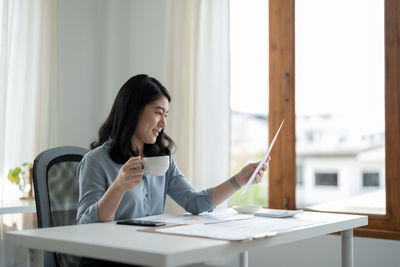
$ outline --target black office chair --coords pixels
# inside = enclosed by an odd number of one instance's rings
[[[76,175],[76,169],[84,154],[90,150],[84,148],[69,146],[63,146],[50,149],[39,154],[36,158],[33,165],[33,178],[38,225],[39,228],[68,225],[76,224],[76,216],[78,203],[79,193],[78,181]],[[80,258],[75,256],[58,253],[48,252],[44,252],[44,266],[48,267],[65,266],[78,266]]]

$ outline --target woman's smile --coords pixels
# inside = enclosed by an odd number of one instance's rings
[[[153,129],[153,135],[154,133],[157,137],[161,131],[162,130],[159,130]]]

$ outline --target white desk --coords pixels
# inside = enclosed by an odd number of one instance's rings
[[[12,200],[0,200],[0,266],[6,266],[6,264],[11,264],[15,263],[15,258],[13,262],[12,260],[15,255],[15,248],[11,248],[4,245],[3,240],[4,231],[10,228],[15,229],[15,227],[26,227],[30,228],[35,227],[36,229],[36,220],[30,220],[34,215],[29,214],[28,217],[30,219],[24,218],[22,220],[18,220],[16,225],[14,219],[12,219],[13,225],[5,225],[4,222],[7,222],[11,218],[5,219],[4,215],[15,214],[35,213],[36,211],[35,200],[26,200],[14,199]]]
[[[220,240],[172,235],[141,232],[136,231],[140,227],[120,225],[113,223],[102,223],[37,229],[11,232],[7,232],[5,239],[7,243],[30,248],[31,253],[35,250],[42,250],[59,252],[82,256],[142,265],[161,266],[174,266],[202,262],[218,256],[241,253],[241,266],[247,266],[247,251],[253,250],[266,249],[274,246],[324,235],[336,232],[342,232],[342,266],[347,267],[353,266],[353,228],[366,225],[369,219],[365,216],[305,212],[299,215],[304,219],[317,217],[327,223],[295,229],[273,237],[243,242],[232,242]],[[41,262],[31,262],[31,265],[41,266]]]
[[[36,212],[35,200],[22,200],[17,199],[13,200],[4,200],[0,202],[0,215],[6,214],[21,213],[32,213]]]

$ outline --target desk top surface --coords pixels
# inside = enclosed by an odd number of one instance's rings
[[[119,225],[114,222],[67,226],[7,232],[5,238],[6,242],[30,248],[61,252],[116,261],[157,266],[172,266],[200,262],[224,254],[232,254],[254,249],[267,248],[273,246],[310,238],[336,232],[347,230],[366,225],[369,219],[365,216],[308,212],[297,215],[305,219],[314,219],[325,220],[323,224],[302,227],[291,230],[273,237],[244,242],[234,242],[195,237],[143,232],[136,231],[143,228],[136,226]]]
[[[32,213],[36,212],[35,200],[34,199],[30,200],[26,200],[15,199],[11,200],[4,200],[0,201],[0,215],[4,214],[25,213]]]

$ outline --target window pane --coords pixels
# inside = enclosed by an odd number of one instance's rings
[[[319,172],[315,173],[315,185],[318,186],[338,186],[338,177],[337,173],[324,173]]]
[[[363,186],[366,187],[379,187],[380,181],[379,172],[366,172],[368,173],[363,173]]]
[[[268,0],[253,0],[249,1],[233,0],[230,3],[230,38],[231,66],[231,172],[232,176],[249,162],[255,162],[261,159],[264,154],[268,144],[268,125],[267,121],[268,109]],[[267,177],[264,177],[262,183],[250,186],[244,195],[238,192],[230,200],[230,205],[267,205]]]
[[[298,208],[309,208],[317,210],[385,214],[385,140],[384,93],[384,0],[302,0],[296,2],[295,26],[296,74],[296,159],[298,179],[302,181],[296,185],[296,202]]]

